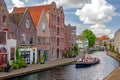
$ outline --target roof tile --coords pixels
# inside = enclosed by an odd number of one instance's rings
[[[47,12],[51,9],[51,5],[41,5],[43,6],[39,6],[25,7],[17,8],[15,7],[13,11],[13,13],[19,13],[24,12],[26,8],[28,8],[30,12],[30,14],[32,18],[34,25],[37,26],[39,20],[42,12],[44,8],[45,12]]]

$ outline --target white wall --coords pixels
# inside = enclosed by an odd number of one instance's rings
[[[10,50],[11,48],[15,48],[16,50],[16,46],[17,42],[15,39],[7,39],[6,46],[8,55],[6,56],[8,56],[8,60],[10,63],[10,65],[12,61],[10,59],[10,52],[11,54]]]

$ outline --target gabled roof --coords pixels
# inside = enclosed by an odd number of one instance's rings
[[[100,36],[102,37],[97,37],[97,40],[107,40],[111,39],[107,36]]]
[[[13,14],[9,14],[10,19],[16,24],[18,25],[20,21],[21,20],[23,15],[25,14],[23,13],[11,13]]]
[[[13,13],[19,13],[24,12],[26,8],[28,8],[30,12],[30,14],[32,18],[34,24],[36,27],[38,23],[41,16],[43,9],[46,13],[47,12],[51,9],[51,5],[41,5],[43,6],[39,6],[25,7],[17,8],[15,7],[13,11]]]

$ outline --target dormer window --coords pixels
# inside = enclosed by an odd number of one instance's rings
[[[30,21],[28,20],[26,20],[26,28],[30,28]]]
[[[3,23],[7,23],[7,16],[3,16]]]

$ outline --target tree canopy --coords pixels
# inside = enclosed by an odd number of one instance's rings
[[[89,29],[85,29],[79,37],[80,40],[88,40],[89,44],[89,48],[93,46],[95,44],[96,38],[95,34],[90,30]]]

